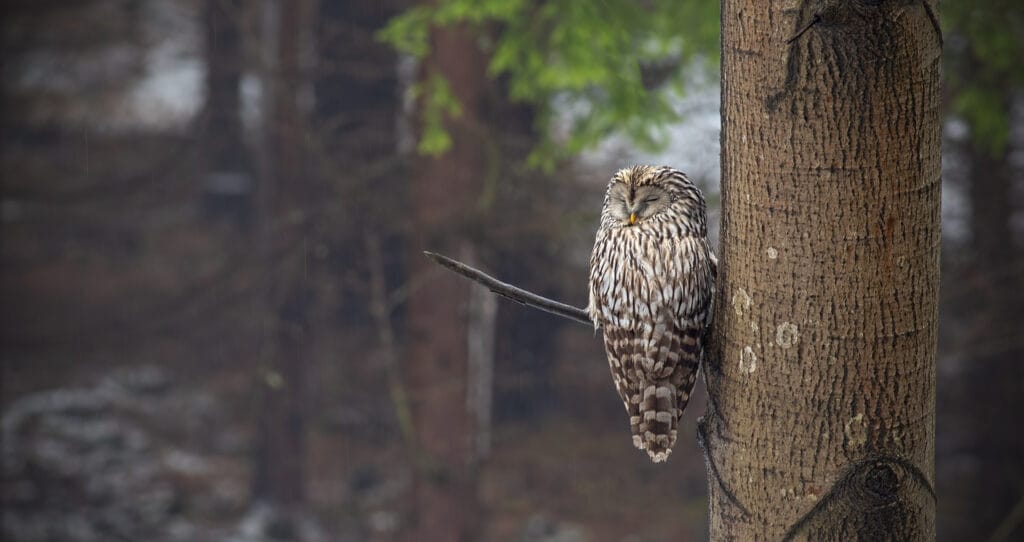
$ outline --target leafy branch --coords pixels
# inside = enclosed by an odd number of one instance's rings
[[[594,2],[574,0],[442,0],[435,5],[413,7],[389,22],[377,35],[398,51],[422,59],[430,53],[431,29],[464,23],[478,32],[480,47],[490,56],[489,74],[502,79],[510,99],[536,105],[540,141],[529,158],[530,165],[550,170],[560,158],[598,143],[612,133],[622,133],[644,148],[657,149],[665,140],[665,125],[679,117],[671,105],[672,93],[683,92],[683,66],[700,57],[707,59],[706,67],[718,66],[718,2],[703,0],[697,2],[613,0]],[[443,125],[460,106],[451,95],[432,96],[446,87],[433,81],[416,89],[426,108],[422,117],[420,152],[431,154],[443,153],[451,146]],[[650,68],[674,67],[657,85],[651,85]],[[568,124],[558,137],[553,134],[556,122]]]

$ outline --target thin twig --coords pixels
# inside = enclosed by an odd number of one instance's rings
[[[528,306],[590,326],[594,326],[586,310],[556,301],[544,297],[498,280],[479,270],[445,256],[424,250],[425,255],[440,265],[450,270],[485,286],[491,291],[518,303]]]

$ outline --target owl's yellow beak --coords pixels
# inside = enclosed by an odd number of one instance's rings
[[[629,216],[629,223],[630,225],[634,225],[636,223],[637,219],[637,218],[635,213],[631,213]]]

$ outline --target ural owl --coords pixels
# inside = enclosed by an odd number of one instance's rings
[[[618,171],[608,184],[591,260],[588,314],[601,329],[614,383],[628,413],[634,446],[647,452],[654,462],[665,462],[676,440],[679,421],[696,380],[704,343],[704,332],[710,321],[717,263],[706,238],[705,203],[701,192],[685,174],[669,167],[636,166]]]

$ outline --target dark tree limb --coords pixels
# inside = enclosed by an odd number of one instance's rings
[[[531,307],[590,326],[594,326],[585,309],[576,307],[553,300],[544,297],[498,280],[477,269],[442,255],[424,250],[425,255],[440,265],[456,273],[483,285],[493,292],[521,304]]]

